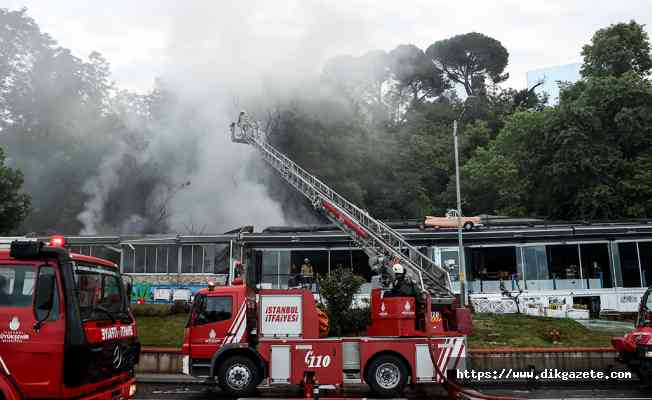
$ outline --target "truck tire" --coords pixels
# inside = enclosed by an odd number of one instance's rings
[[[469,231],[473,230],[474,225],[473,222],[465,222],[463,226],[464,230]]]
[[[395,356],[391,355],[381,355],[373,360],[367,369],[366,380],[374,394],[380,397],[386,398],[397,397],[401,396],[407,381],[408,375],[408,371],[402,360]]]
[[[259,368],[250,358],[243,356],[236,356],[225,359],[218,368],[217,375],[219,385],[225,392],[234,397],[239,397],[252,395],[255,392],[257,384],[261,381]]]

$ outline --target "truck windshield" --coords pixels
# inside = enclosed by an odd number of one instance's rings
[[[32,298],[36,274],[36,269],[31,265],[0,265],[0,307],[31,307],[32,303]]]
[[[85,321],[90,320],[104,320],[109,319],[113,320],[129,318],[126,308],[126,303],[123,298],[124,294],[121,277],[114,269],[87,263],[75,262],[74,267],[81,318]]]

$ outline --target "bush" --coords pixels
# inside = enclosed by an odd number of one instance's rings
[[[361,318],[365,316],[351,307],[354,296],[365,281],[362,277],[355,275],[351,269],[338,268],[326,276],[320,276],[318,280],[321,296],[325,303],[324,307],[329,317],[329,334],[335,336],[341,336],[346,334],[350,334],[359,329],[359,321],[354,319],[356,316]],[[366,328],[366,322],[363,329]]]
[[[168,304],[132,304],[131,307],[133,313],[135,317],[148,316],[157,316],[161,317],[166,316],[173,314],[173,309],[172,305]]]
[[[363,307],[356,308],[352,308],[347,312],[343,316],[343,320],[344,330],[343,334],[347,335],[349,334],[357,336],[365,336],[367,327],[370,323],[370,307],[368,304]]]
[[[175,300],[171,307],[171,313],[174,314],[183,314],[188,312],[189,308],[188,304],[186,301],[182,300]]]

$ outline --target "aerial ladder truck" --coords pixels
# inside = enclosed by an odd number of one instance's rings
[[[279,173],[281,177],[308,199],[314,207],[345,232],[369,256],[370,266],[382,276],[383,287],[371,289],[370,322],[364,337],[328,337],[313,294],[307,288],[266,289],[237,278],[227,286],[210,285],[198,292],[193,303],[182,350],[184,373],[216,382],[227,393],[234,396],[251,395],[259,384],[278,385],[301,385],[308,394],[312,389],[339,388],[348,383],[367,383],[375,395],[382,397],[399,397],[407,384],[442,383],[454,398],[483,399],[492,398],[462,387],[448,378],[449,371],[464,367],[466,352],[466,337],[471,327],[469,310],[458,308],[448,273],[404,239],[400,234],[349,201],[269,144],[265,133],[245,113],[241,113],[237,122],[231,124],[231,141],[252,145],[259,151],[265,161]],[[401,264],[422,291],[418,296],[385,296],[394,264]]]

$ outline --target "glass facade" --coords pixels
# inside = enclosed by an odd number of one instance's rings
[[[338,268],[351,268],[369,283],[373,275],[368,264],[368,256],[360,249],[325,249],[321,250],[305,249],[280,250],[274,249],[260,249],[255,251],[253,259],[255,276],[247,278],[249,283],[259,283],[268,288],[285,288],[298,286],[305,270],[304,266],[309,266],[308,270],[312,271],[314,278],[325,275]]]
[[[466,245],[465,250],[468,287],[472,293],[497,293],[503,290],[560,290],[626,288],[638,288],[652,285],[652,240],[605,241],[578,243],[506,243],[502,245]],[[105,258],[120,264],[123,272],[132,274],[228,274],[235,260],[245,259],[248,284],[263,283],[266,287],[283,288],[296,286],[305,264],[309,264],[314,276],[325,275],[338,268],[350,268],[370,283],[374,274],[369,267],[367,255],[360,248],[289,248],[259,249],[227,242],[206,244],[138,244],[69,246],[73,252]],[[419,249],[449,272],[454,291],[459,291],[460,265],[457,245],[423,247]]]
[[[228,274],[229,270],[230,257],[229,252],[231,246],[227,243],[217,243],[219,244],[197,245],[122,245],[122,255],[121,268],[124,273],[147,274],[175,274],[179,273],[186,274]]]
[[[652,284],[652,242],[642,241],[640,242],[619,242],[526,244],[518,246],[472,247],[466,251],[470,255],[467,265],[470,291],[476,293],[497,293],[503,288],[514,290],[523,289],[534,290],[602,289],[615,287],[630,288],[646,287]],[[442,250],[434,248],[434,261],[446,265],[442,258],[437,256]],[[451,274],[452,282],[455,275],[453,270]],[[454,289],[459,288],[454,283]]]
[[[617,287],[641,287],[641,280],[648,286],[652,280],[652,241],[646,242],[636,242],[557,243],[470,247],[465,248],[467,264],[468,287],[471,293],[497,293],[503,290],[550,290],[603,289]],[[324,274],[339,267],[352,268],[369,283],[373,275],[368,263],[368,258],[364,252],[358,249],[338,249],[310,250],[292,249],[264,250],[256,250],[255,262],[259,267],[255,274],[258,278],[256,283],[264,283],[267,287],[278,288],[292,287],[305,259],[309,259],[316,275]],[[459,277],[460,273],[458,247],[433,247],[424,250],[436,264],[445,268],[449,273],[454,291],[459,291]],[[639,253],[645,255],[639,265]]]

